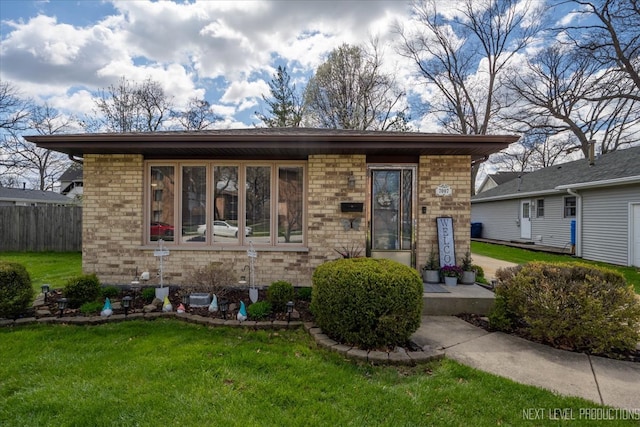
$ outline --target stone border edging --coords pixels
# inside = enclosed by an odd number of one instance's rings
[[[312,322],[293,321],[289,322],[276,320],[272,321],[247,321],[241,322],[234,319],[226,319],[210,318],[186,313],[166,312],[150,312],[148,313],[133,313],[126,316],[122,314],[116,314],[108,317],[94,316],[45,317],[39,318],[34,317],[15,319],[0,319],[0,327],[7,327],[34,324],[69,324],[82,326],[87,325],[95,325],[132,320],[153,320],[159,318],[173,318],[190,323],[208,326],[224,326],[250,328],[255,330],[274,329],[292,329],[302,327],[310,334],[318,346],[340,354],[352,360],[363,361],[378,365],[407,365],[411,366],[433,360],[438,360],[444,358],[444,351],[436,349],[423,349],[423,351],[368,351],[334,341],[325,334]]]

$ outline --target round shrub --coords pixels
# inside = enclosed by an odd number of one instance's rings
[[[606,354],[634,349],[640,338],[640,305],[631,286],[627,284],[623,276],[615,271],[580,263],[556,263],[532,262],[525,265],[499,271],[495,305],[489,317],[491,326],[496,329],[508,331],[520,330],[535,339],[557,347],[592,353]]]
[[[23,313],[28,309],[32,301],[34,293],[32,287],[30,276],[22,264],[11,262],[0,262],[0,317],[14,318]]]
[[[323,264],[314,270],[311,308],[317,325],[330,337],[340,342],[359,346],[364,349],[404,345],[420,325],[423,301],[423,286],[421,278],[416,270],[391,260],[366,258],[352,258],[332,261]]]
[[[271,313],[271,303],[268,301],[259,301],[250,305],[249,305],[247,309],[247,313],[252,320],[261,320],[267,318]]]
[[[120,290],[118,287],[114,286],[106,286],[101,289],[101,296],[104,298],[110,298],[112,299],[118,297],[120,294]]]
[[[100,291],[101,289],[98,277],[94,274],[89,274],[87,275],[79,275],[68,280],[64,289],[64,295],[68,300],[69,308],[78,308],[87,302],[94,302],[100,295]]]
[[[272,307],[275,312],[284,312],[286,309],[286,303],[293,300],[295,294],[293,285],[291,283],[284,281],[276,281],[269,286],[267,290],[267,299],[271,304]]]
[[[297,289],[297,299],[301,301],[311,301],[312,292],[312,288],[310,287],[302,287]]]

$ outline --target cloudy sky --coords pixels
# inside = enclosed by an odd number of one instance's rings
[[[48,103],[61,111],[79,115],[94,108],[92,93],[116,83],[121,76],[140,81],[148,77],[160,82],[178,107],[194,96],[207,99],[224,119],[219,127],[246,127],[259,123],[253,112],[262,110],[261,95],[270,93],[267,85],[278,65],[286,65],[293,79],[303,88],[309,75],[326,57],[331,50],[343,43],[360,44],[375,36],[380,39],[387,66],[394,69],[405,83],[409,82],[409,66],[403,68],[394,50],[391,26],[396,20],[403,21],[408,17],[409,4],[403,0],[317,1],[205,1],[177,2],[73,0],[32,1],[1,0],[0,5],[0,78],[15,84],[23,94]]]

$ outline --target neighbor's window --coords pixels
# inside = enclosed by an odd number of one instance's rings
[[[156,241],[160,238],[173,242],[174,231],[180,238],[173,243],[189,245],[248,245],[250,241],[257,245],[302,244],[305,238],[304,165],[285,162],[243,163],[209,162],[202,164],[190,164],[186,162],[171,162],[163,163],[150,161],[148,168],[148,178],[150,186],[147,194],[148,218],[150,230],[149,241]]]
[[[537,199],[536,202],[536,217],[539,218],[544,217],[544,199]]]
[[[565,197],[564,200],[564,217],[567,218],[575,217],[576,215],[576,199],[575,195],[570,197]]]

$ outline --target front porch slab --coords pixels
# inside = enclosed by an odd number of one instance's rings
[[[469,285],[446,286],[441,283],[440,288],[444,291],[434,292],[424,292],[423,297],[424,302],[423,309],[423,315],[435,315],[439,316],[450,315],[454,315],[462,313],[470,313],[483,315],[487,315],[493,307],[495,298],[494,293],[476,284]]]

